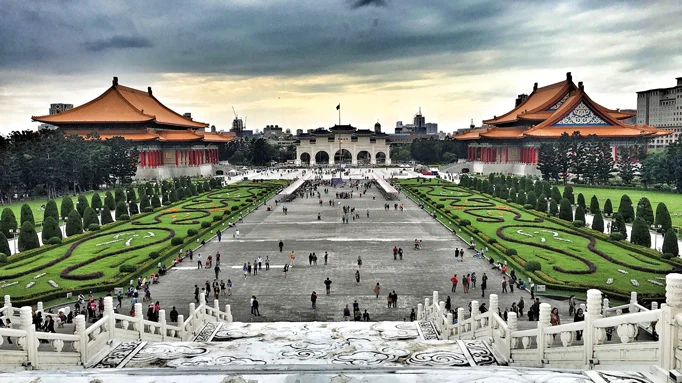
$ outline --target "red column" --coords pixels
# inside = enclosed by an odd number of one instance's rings
[[[535,163],[535,149],[536,148],[532,147],[530,149],[530,157],[531,157],[529,162],[532,164]]]
[[[158,166],[163,166],[163,152],[160,150],[157,151],[158,159]]]
[[[506,147],[505,150],[505,163],[508,163],[508,147]]]
[[[151,149],[148,153],[149,166],[153,168],[154,167],[155,167],[154,151],[152,150]]]
[[[483,162],[487,162],[487,148],[483,147],[482,149],[481,147],[481,161]]]
[[[526,157],[526,147],[522,147],[522,152],[521,161],[522,163],[526,163],[527,162]]]

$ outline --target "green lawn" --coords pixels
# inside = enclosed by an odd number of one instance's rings
[[[153,213],[141,217],[133,216],[131,221],[119,226],[92,233],[84,238],[72,243],[62,245],[30,257],[10,257],[10,263],[0,267],[0,286],[13,282],[19,283],[0,289],[0,294],[18,298],[57,291],[72,292],[100,284],[119,280],[124,276],[118,269],[123,264],[133,264],[137,265],[150,264],[149,252],[159,252],[170,247],[171,238],[177,236],[185,238],[189,229],[200,230],[202,222],[214,223],[213,217],[223,217],[225,211],[234,216],[253,206],[247,199],[259,200],[254,195],[265,192],[268,196],[275,192],[276,188],[285,184],[281,181],[257,182],[245,181],[193,197],[178,205],[167,208],[162,208]],[[59,287],[55,288],[48,284],[49,279],[55,281]],[[31,282],[36,282],[31,288],[25,288]],[[168,259],[164,263],[168,264],[173,259]],[[138,273],[129,276],[136,278]],[[204,237],[213,235],[208,232]],[[227,227],[225,222],[220,227]],[[13,258],[19,261],[11,262]],[[188,247],[192,244],[184,243]]]
[[[523,209],[519,209],[506,203],[487,198],[477,192],[436,181],[424,183],[413,180],[399,180],[399,184],[411,193],[426,193],[427,199],[436,204],[444,204],[446,211],[453,213],[462,219],[471,221],[472,226],[488,237],[493,238],[506,248],[514,248],[518,253],[518,257],[524,261],[538,261],[542,266],[542,271],[552,278],[566,284],[585,285],[605,289],[611,288],[623,292],[634,291],[658,295],[664,294],[664,288],[647,280],[663,281],[666,272],[672,271],[672,266],[665,261],[619,247],[613,243],[578,232],[572,228],[548,221]],[[453,229],[458,231],[458,226],[446,217],[442,221]],[[632,285],[631,278],[640,282],[638,287]],[[613,284],[606,285],[607,278],[613,278]],[[594,240],[594,247],[590,250],[589,243]],[[481,246],[492,247],[492,244],[485,243]],[[628,272],[623,274],[618,269]]]

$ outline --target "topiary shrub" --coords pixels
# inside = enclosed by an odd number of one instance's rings
[[[235,205],[236,206],[232,206],[231,209],[232,211],[236,211],[240,208],[239,207]]]
[[[444,208],[444,204],[440,203],[439,203],[437,204],[436,205],[436,209],[442,209]]]
[[[223,218],[220,216],[213,216],[212,220],[215,222],[217,222],[221,220]]]
[[[608,198],[605,202],[604,207],[604,211],[603,211],[605,216],[610,216],[613,214],[613,210],[611,200],[609,199]]]
[[[534,209],[534,205],[530,204],[524,204],[524,209],[529,210],[530,210]]]
[[[460,226],[469,226],[471,225],[471,221],[467,219],[464,219],[459,222]]]
[[[649,231],[649,227],[645,220],[641,217],[637,217],[634,222],[632,226],[631,237],[631,242],[635,244],[647,247],[647,248],[651,246],[651,237]]]
[[[84,209],[83,220],[83,226],[88,228],[92,225],[94,224],[99,225],[99,218],[97,214],[93,208],[89,207],[88,207]]]
[[[150,200],[152,208],[158,208],[162,206],[158,195],[157,194],[155,194],[153,195],[152,196]]]
[[[187,236],[189,237],[194,236],[198,234],[198,231],[195,229],[188,229],[187,232]]]
[[[100,230],[100,225],[98,224],[93,223],[93,224],[88,225],[87,228],[88,231],[96,231]]]
[[[116,203],[115,218],[118,221],[123,220],[120,218],[124,215],[128,216],[129,219],[129,212],[125,201],[120,201]]]
[[[4,234],[0,231],[0,253],[3,254],[11,254],[11,253],[8,241]]]
[[[668,230],[665,234],[662,247],[662,253],[670,254],[676,258],[679,254],[679,250],[678,243],[676,235],[673,230]]]
[[[68,196],[64,196],[61,201],[60,214],[62,219],[67,218],[71,211],[74,210],[74,205],[72,199]]]
[[[110,210],[115,210],[116,206],[116,201],[110,191],[105,192],[104,205],[105,206]]]
[[[525,205],[526,199],[526,193],[522,191],[521,191],[517,194],[517,198],[516,203],[520,205]]]
[[[590,205],[589,209],[591,214],[596,214],[600,209],[599,203],[597,198],[596,195],[591,196]]]
[[[523,265],[525,271],[531,272],[540,271],[541,269],[541,264],[537,261],[530,261],[526,262],[524,266]]]
[[[171,245],[174,246],[180,245],[183,244],[183,239],[178,237],[173,237],[171,240]]]
[[[560,206],[560,210],[558,216],[561,219],[570,222],[574,221],[573,220],[573,212],[572,207],[570,202],[567,198],[563,198],[561,201]]]
[[[578,220],[583,222],[584,224],[585,220],[586,222],[584,209],[582,206],[578,205],[575,212],[574,220]]]
[[[130,264],[124,264],[119,267],[119,271],[123,273],[132,273],[137,271],[137,269],[136,265]]]
[[[574,220],[572,223],[573,227],[580,228],[585,226],[585,222],[581,220]]]
[[[66,224],[65,231],[67,237],[83,233],[83,228],[82,219],[79,213],[74,209],[68,215]]]
[[[46,243],[50,245],[58,245],[62,243],[62,239],[59,237],[52,237],[47,241],[43,241],[43,243]]]
[[[676,257],[671,253],[664,253],[662,256],[663,259],[669,260],[673,258],[674,257]]]
[[[516,255],[518,254],[516,249],[510,248],[509,248],[505,251],[505,255],[510,256]]]
[[[623,239],[627,239],[628,238],[627,234],[625,221],[620,213],[615,213],[613,217],[614,221],[612,225],[612,231],[616,232],[616,231],[620,233],[623,237]]]
[[[201,227],[204,228],[209,228],[211,226],[211,222],[206,221],[202,221],[204,222],[201,222]]]
[[[163,203],[164,206],[167,206],[172,204],[172,201],[169,199],[164,198]]]
[[[554,186],[551,190],[551,199],[554,200],[556,204],[559,204],[562,198],[561,193],[558,187],[556,186]]]
[[[142,213],[148,213],[153,212],[153,208],[151,206],[147,206],[149,207],[145,207],[142,211],[144,212]]]
[[[130,213],[131,217],[133,215],[139,214],[138,206],[136,202],[137,201],[133,201],[129,206]]]
[[[605,232],[604,231],[604,221],[601,212],[598,211],[594,216],[591,228],[601,233]]]
[[[619,232],[614,232],[610,234],[609,239],[615,241],[623,240],[624,239],[623,235]]]
[[[159,257],[160,255],[160,253],[155,251],[151,252],[148,255],[150,259],[155,259]]]
[[[47,243],[48,240],[54,237],[61,239],[62,237],[62,232],[57,221],[51,216],[48,216],[43,223],[42,231],[41,235],[43,243]]]
[[[18,239],[18,250],[21,252],[28,250],[34,249],[39,247],[40,245],[37,233],[35,229],[31,223],[27,221],[22,224],[21,227]]]
[[[654,213],[650,201],[645,196],[638,201],[636,213],[636,218],[641,218],[650,226],[654,224]]]
[[[103,206],[103,203],[99,194],[97,192],[93,194],[91,201],[90,207],[92,207],[96,212],[99,208],[100,210]]]
[[[633,222],[635,218],[635,214],[630,197],[626,194],[622,195],[618,209],[618,213],[622,215],[626,223]]]
[[[666,232],[671,230],[672,225],[672,221],[668,210],[666,205],[662,202],[657,205],[656,211],[655,224],[666,230]]]
[[[60,217],[56,202],[54,200],[50,200],[46,202],[45,210],[43,216],[43,226],[45,221],[48,217],[52,217],[55,221],[59,222],[60,218]]]
[[[550,202],[549,211],[549,215],[553,217],[556,217],[558,214],[558,207],[557,202],[553,201],[555,200],[553,198]]]
[[[106,205],[102,207],[104,208],[101,212],[101,225],[106,225],[106,224],[114,222],[110,211]]]
[[[2,253],[0,253],[0,264],[6,264],[8,260],[8,256],[6,254]]]
[[[126,214],[124,214],[120,216],[116,219],[119,221],[126,221],[130,220],[130,216]]]
[[[571,205],[575,204],[574,193],[573,195],[573,190],[572,186],[568,185],[564,188],[563,198],[567,199]]]
[[[490,238],[486,241],[490,244],[496,244],[498,241],[494,238]]]
[[[90,207],[87,198],[83,195],[82,194],[78,196],[77,200],[76,209],[81,216],[82,217],[84,217],[85,211],[86,208]]]
[[[31,207],[27,204],[23,204],[21,207],[20,214],[20,223],[22,226],[24,222],[28,222],[32,224],[31,225],[35,226],[35,221]]]
[[[577,199],[577,205],[583,208],[584,211],[586,208],[586,202],[584,197],[582,193],[579,193]]]

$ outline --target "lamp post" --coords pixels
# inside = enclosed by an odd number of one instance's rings
[[[14,254],[16,254],[18,245],[17,242],[17,234],[19,233],[20,229],[16,228],[18,229],[11,229],[11,231],[13,236]]]
[[[658,250],[657,243],[658,233],[658,229],[662,226],[658,224],[657,224],[653,227],[655,227],[655,242],[654,249],[657,250]],[[662,229],[662,233],[664,233],[664,231],[666,230]]]
[[[342,138],[339,138],[339,157],[340,155],[339,162],[339,173],[340,179],[342,179],[343,171],[342,173],[341,167],[341,163],[343,160],[342,146],[343,142]]]

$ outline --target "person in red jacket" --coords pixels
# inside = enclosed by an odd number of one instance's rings
[[[456,273],[451,279],[452,284],[452,288],[451,290],[452,292],[456,292],[457,285],[459,281],[458,280]]]

